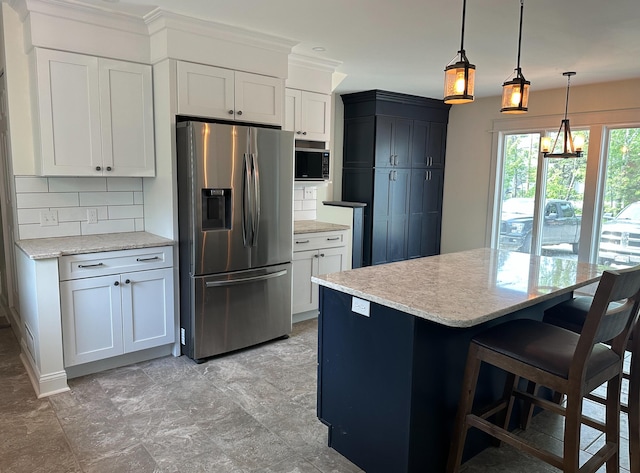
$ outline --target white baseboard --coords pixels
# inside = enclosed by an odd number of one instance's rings
[[[313,310],[304,312],[297,313],[292,315],[292,323],[296,323],[315,318],[319,317],[318,316],[318,310]]]

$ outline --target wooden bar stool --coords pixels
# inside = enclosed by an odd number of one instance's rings
[[[637,319],[640,302],[640,268],[626,270],[604,271],[580,334],[546,323],[525,319],[511,321],[488,329],[473,338],[469,350],[447,468],[448,473],[459,472],[467,432],[470,427],[479,429],[568,473],[593,473],[606,463],[606,473],[619,473],[619,431],[620,393],[624,351],[631,328]],[[507,430],[515,397],[565,416],[563,456],[559,456],[535,446]],[[489,363],[508,372],[503,397],[490,406],[472,410],[478,376],[482,362]],[[606,442],[581,468],[579,464],[580,430],[582,423],[605,432]],[[607,381],[606,419],[604,424],[582,415],[583,397]],[[517,388],[520,377],[567,396],[566,408]],[[604,341],[611,341],[611,346],[604,345]],[[614,300],[620,304],[610,305]]]
[[[629,391],[627,404],[621,403],[621,410],[628,414],[629,424],[629,439],[630,473],[640,473],[640,325],[637,321],[632,330],[626,348],[631,354],[630,372],[623,372],[623,377],[629,381]],[[593,301],[593,297],[587,296],[579,296],[571,300],[561,303],[546,310],[544,315],[543,322],[552,324],[580,333],[584,325],[588,311]],[[585,397],[601,404],[606,404],[606,399],[594,394],[590,394]],[[526,413],[522,428],[527,428],[530,420],[533,408],[531,406]]]

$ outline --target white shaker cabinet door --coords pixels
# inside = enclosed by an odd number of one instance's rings
[[[72,366],[122,354],[123,350],[120,281],[119,276],[105,276],[60,282],[63,334],[63,340],[64,362],[65,366]]]
[[[179,61],[177,65],[178,109],[178,114],[234,120],[236,111],[234,101],[234,71],[215,67]]]
[[[101,148],[100,103],[97,58],[78,54],[35,48],[35,62],[37,82],[38,114],[40,133],[39,153],[41,157],[41,175],[96,175],[95,167],[102,164]]]
[[[174,343],[174,307],[173,284],[173,268],[126,273],[121,275],[124,345],[125,353],[167,344]]]
[[[329,248],[319,250],[318,267],[318,275],[322,275],[342,271],[346,268],[345,262],[346,256],[346,247]]]
[[[300,138],[300,134],[302,133],[301,116],[301,98],[302,92],[299,90],[287,88],[285,90],[285,99],[284,122],[283,130],[296,132],[296,138]]]
[[[101,109],[103,170],[105,176],[150,177],[155,175],[152,75],[151,66],[120,61],[100,59],[99,66],[100,100]]]
[[[283,105],[284,101],[283,92],[284,87],[282,79],[241,72],[235,72],[235,119],[244,121],[277,125],[282,125],[283,117]]]
[[[314,283],[311,282],[311,277],[317,275],[318,269],[318,250],[310,250],[308,251],[299,251],[293,253],[292,275],[293,286],[292,290],[293,296],[292,309],[292,313],[298,313],[316,309],[318,308],[318,291]]]
[[[301,101],[302,127],[303,139],[330,142],[331,104],[331,96],[317,93],[303,91],[301,95]]]

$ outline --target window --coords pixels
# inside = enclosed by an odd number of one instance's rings
[[[609,130],[606,151],[606,166],[602,204],[602,225],[598,250],[598,260],[605,264],[618,267],[632,266],[640,263],[640,128],[620,128]]]
[[[585,145],[582,158],[543,158],[539,151],[540,137],[545,135],[556,136],[557,129],[548,117],[537,117],[494,121],[494,139],[496,179],[492,184],[495,197],[491,219],[491,246],[498,248],[600,263],[621,267],[640,264],[640,110],[632,109],[611,112],[584,113],[572,121],[573,133],[584,136]]]

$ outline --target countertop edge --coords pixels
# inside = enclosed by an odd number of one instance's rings
[[[123,232],[124,233],[90,235],[69,237],[53,237],[49,238],[17,240],[15,244],[29,259],[34,260],[52,259],[67,256],[112,251],[118,251],[132,249],[149,248],[165,246],[174,246],[176,241],[147,232]],[[104,242],[105,238],[109,237],[122,239],[133,238],[133,240]]]
[[[526,308],[530,306],[573,291],[584,286],[581,284],[567,287],[552,294],[539,296],[535,301],[528,300],[519,304],[515,304],[506,309],[498,310],[473,319],[454,319],[441,317],[437,314],[431,313],[403,304],[403,303],[380,297],[339,284],[334,283],[312,275],[311,281],[322,286],[347,294],[367,300],[371,302],[403,312],[438,324],[453,328],[469,328],[490,321],[514,311]],[[598,281],[599,277],[594,277],[588,284]]]

